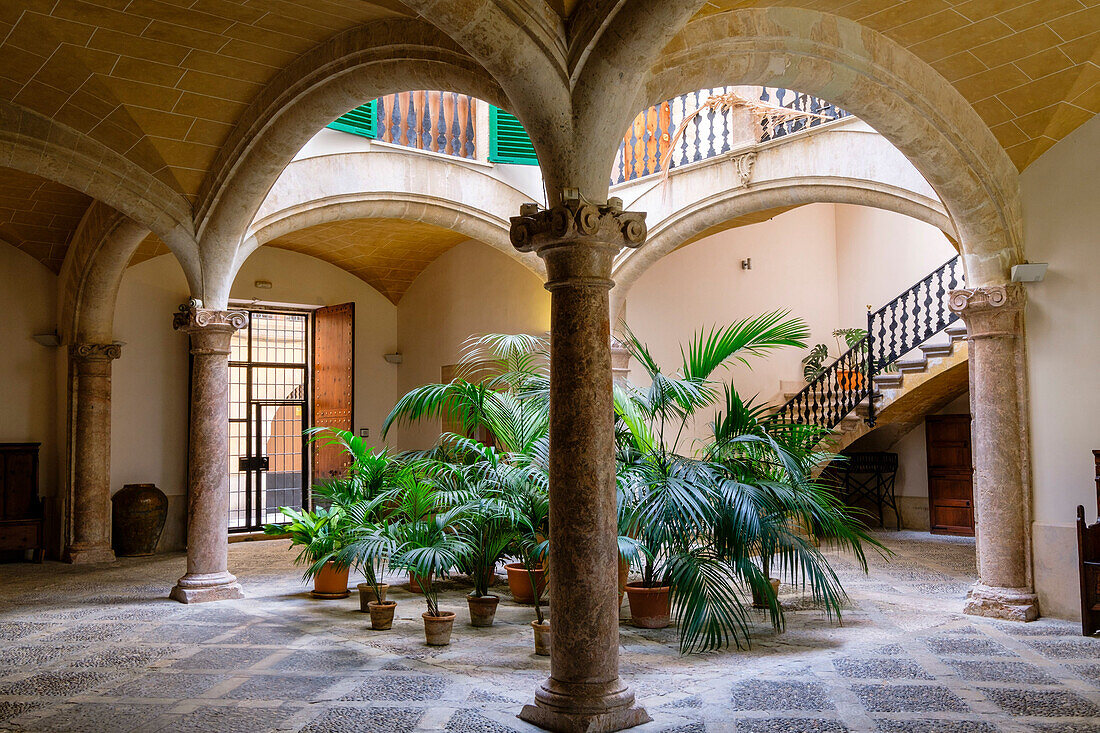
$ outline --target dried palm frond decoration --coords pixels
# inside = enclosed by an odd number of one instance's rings
[[[726,93],[711,95],[695,110],[683,118],[665,153],[661,157],[660,164],[666,179],[669,172],[669,163],[678,143],[683,136],[689,124],[701,113],[708,110],[721,114],[725,114],[738,109],[747,109],[757,125],[762,125],[765,133],[770,137],[780,125],[790,121],[818,119],[823,120],[832,120],[828,115],[783,107],[748,99],[733,91]]]

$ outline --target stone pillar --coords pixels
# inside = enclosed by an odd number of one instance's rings
[[[112,562],[115,558],[111,543],[110,457],[111,453],[111,362],[121,356],[121,346],[117,344],[101,344],[81,343],[70,347],[71,365],[75,372],[75,415],[72,432],[73,448],[72,458],[73,464],[69,519],[68,544],[63,557],[73,564]]]
[[[651,720],[644,710],[634,705],[634,693],[619,680],[616,500],[609,299],[613,258],[622,246],[640,246],[646,236],[644,214],[623,212],[621,202],[614,199],[606,206],[587,205],[574,198],[550,210],[539,210],[535,204],[525,205],[511,223],[511,241],[520,251],[535,251],[546,262],[551,305],[550,424],[549,428],[550,554],[553,592],[550,614],[553,635],[550,676],[535,693],[535,704],[523,707],[520,718],[551,731],[617,731]]]
[[[1030,621],[1038,617],[1037,598],[1033,590],[1030,566],[1030,493],[1028,489],[1028,442],[1027,438],[1025,365],[1023,337],[1023,314],[1026,296],[1021,284],[1010,284],[955,291],[950,294],[950,309],[961,316],[967,327],[971,411],[973,417],[971,439],[975,472],[973,481],[979,582],[970,590],[964,609],[965,613],[1011,620]]]
[[[174,318],[174,327],[189,334],[193,360],[191,382],[190,425],[188,472],[187,571],[172,590],[169,597],[184,603],[191,603],[239,598],[243,597],[241,586],[228,570],[228,513],[229,509],[228,426],[229,371],[228,358],[233,333],[247,324],[246,313],[205,309],[191,305],[182,306]]]

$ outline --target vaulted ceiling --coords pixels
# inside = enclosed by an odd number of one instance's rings
[[[442,254],[468,238],[451,230],[428,224],[397,219],[356,219],[317,225],[287,234],[270,241],[267,245],[311,255],[344,269],[370,285],[396,305],[419,274]]]
[[[29,109],[91,138],[121,155],[195,205],[217,154],[249,103],[293,60],[341,32],[379,19],[414,16],[399,0],[88,0],[8,0],[0,3],[0,129],[8,122],[3,109]],[[886,35],[931,65],[969,101],[1020,170],[1100,110],[1100,4],[1095,0],[707,0],[698,15],[763,6],[794,6],[837,14]],[[87,197],[68,188],[5,170],[0,173],[0,235],[57,271]],[[516,17],[563,17],[565,28],[621,6],[616,0],[495,0]],[[138,255],[138,260],[164,250],[151,240]],[[405,248],[412,270],[419,266],[412,249]],[[391,299],[401,289],[384,285]]]

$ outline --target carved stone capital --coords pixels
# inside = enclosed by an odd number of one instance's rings
[[[121,354],[121,344],[115,344],[80,343],[74,344],[70,347],[70,354],[73,359],[80,361],[109,361],[120,358]]]
[[[1026,303],[1026,294],[1022,285],[1018,283],[1010,283],[1005,285],[998,285],[952,291],[949,296],[949,307],[952,312],[959,314],[966,324],[969,339],[979,339],[1017,336],[1019,329],[1019,317]]]
[[[196,307],[192,302],[180,306],[178,311],[173,317],[173,329],[191,332],[209,328],[216,329],[230,329],[234,331],[244,328],[248,323],[248,313],[241,311],[225,311]]]
[[[643,244],[647,235],[644,212],[624,212],[620,198],[611,198],[607,205],[597,206],[574,198],[550,209],[542,209],[536,204],[523,204],[519,215],[511,218],[510,238],[513,245],[521,252],[535,252],[546,262],[548,277],[547,288],[552,290],[564,285],[610,289],[613,284],[610,277],[615,255],[624,247],[637,248]]]
[[[225,311],[201,308],[193,302],[179,306],[179,311],[173,315],[173,328],[188,333],[191,338],[191,354],[196,355],[229,355],[232,334],[248,325],[248,313],[241,311]]]
[[[542,253],[545,249],[580,242],[610,246],[616,248],[627,247],[636,248],[643,244],[647,235],[644,212],[624,212],[620,199],[613,198],[603,207],[574,199],[549,209],[542,209],[536,204],[523,204],[519,216],[511,217],[510,239],[517,251]]]

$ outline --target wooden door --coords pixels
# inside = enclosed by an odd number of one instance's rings
[[[329,427],[353,431],[354,349],[354,302],[318,309],[314,318],[313,377],[313,422],[315,426]],[[312,474],[314,482],[342,474],[350,463],[350,458],[338,447],[313,444]]]
[[[926,417],[926,431],[930,520],[930,530],[932,534],[974,535],[973,474],[970,431],[971,415],[939,415]]]

